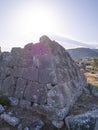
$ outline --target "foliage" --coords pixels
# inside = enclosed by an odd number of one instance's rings
[[[90,73],[95,74],[97,72],[95,70],[91,70]]]
[[[98,87],[98,84],[95,84],[96,87]]]
[[[92,63],[93,68],[96,70],[98,67],[98,57],[93,57],[92,60],[91,65]]]
[[[82,61],[82,58],[75,58],[75,61]]]
[[[4,107],[4,105],[9,106],[10,106],[10,102],[7,96],[0,96],[0,105],[1,103]]]
[[[87,66],[91,65],[91,62],[85,62],[86,67]]]
[[[92,84],[96,87],[98,87],[98,83],[94,83]]]

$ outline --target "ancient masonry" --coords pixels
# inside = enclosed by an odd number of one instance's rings
[[[80,71],[78,67],[72,59],[67,51],[60,45],[56,42],[55,41],[51,41],[47,36],[42,36],[40,39],[39,43],[34,44],[32,43],[28,44],[23,48],[14,48],[9,52],[2,52],[0,56],[0,95],[5,95],[18,98],[19,100],[23,99],[31,102],[32,106],[34,105],[34,106],[38,112],[45,115],[54,125],[58,125],[55,123],[62,124],[63,124],[63,120],[66,115],[79,96],[82,94],[83,87],[84,85],[85,87],[86,83],[84,76]]]

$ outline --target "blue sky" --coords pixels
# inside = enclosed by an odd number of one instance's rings
[[[86,47],[90,47],[94,48],[98,46],[98,0],[0,0],[0,46],[1,46],[3,50],[9,50],[9,48],[16,46],[22,46],[22,47],[26,44],[30,42],[37,42],[40,36],[44,34],[46,34],[59,42],[66,48],[78,47],[82,46]],[[79,42],[74,42],[77,41]]]

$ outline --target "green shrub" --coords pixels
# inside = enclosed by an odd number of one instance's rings
[[[86,67],[87,66],[91,65],[91,62],[85,62]]]
[[[95,74],[96,73],[95,70],[91,70],[90,73]]]
[[[5,105],[6,106],[10,106],[10,102],[7,96],[0,96],[0,104],[4,106]]]
[[[98,84],[95,84],[96,87],[98,87]]]

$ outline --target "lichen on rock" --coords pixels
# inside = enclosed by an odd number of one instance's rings
[[[24,100],[24,99],[32,103],[33,104],[37,104],[37,105],[33,107],[40,113],[45,115],[49,120],[54,121],[59,123],[59,121],[61,122],[68,113],[68,112],[73,105],[77,99],[82,93],[83,88],[86,84],[85,78],[83,74],[81,73],[79,68],[72,59],[69,54],[61,45],[56,42],[51,40],[46,36],[42,36],[40,39],[39,43],[34,44],[30,43],[28,44],[23,48],[13,48],[11,52],[2,52],[0,58],[0,94],[3,94],[11,97],[15,97],[21,99],[19,100]]]

